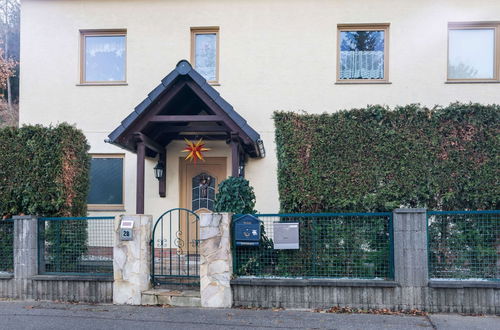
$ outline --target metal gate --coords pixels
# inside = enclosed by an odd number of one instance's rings
[[[152,253],[151,276],[153,285],[157,286],[162,284],[175,285],[199,285],[199,268],[200,264],[199,245],[199,216],[191,210],[180,208],[176,208],[168,211],[161,215],[155,222],[152,233],[151,246]]]

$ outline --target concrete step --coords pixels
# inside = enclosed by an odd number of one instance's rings
[[[180,307],[201,307],[201,299],[200,292],[195,290],[181,290],[159,289],[154,289],[141,292],[141,305],[168,305]]]

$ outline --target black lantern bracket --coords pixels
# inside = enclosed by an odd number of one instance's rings
[[[154,168],[154,174],[156,179],[158,179],[159,183],[159,196],[162,197],[166,197],[166,165],[165,167],[166,161],[166,154],[164,153],[160,153],[159,156],[158,162]]]

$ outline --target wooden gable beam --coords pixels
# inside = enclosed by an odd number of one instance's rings
[[[160,154],[165,153],[165,148],[155,141],[144,134],[139,132],[135,132],[133,136],[137,139],[135,140],[143,142],[146,147]]]
[[[168,135],[172,135],[172,133],[180,133],[184,132],[197,133],[219,133],[224,132],[229,133],[231,130],[224,125],[218,126],[191,125],[184,125],[182,126],[161,126],[154,130],[149,133],[149,136],[156,141],[159,141],[163,136]]]
[[[223,111],[197,84],[192,81],[188,81],[186,84],[190,87],[193,92],[204,102],[207,107],[209,107],[212,112],[221,117],[223,122],[230,128],[232,132],[239,133],[239,137],[247,144],[253,144],[253,141],[251,141],[242,129],[230,118],[228,114]]]
[[[156,116],[186,85],[185,81],[178,83],[171,87],[167,93],[163,97],[160,101],[153,105],[151,105],[149,110],[144,110],[148,112],[142,115],[142,118],[136,120],[131,126],[126,129],[126,132],[141,132],[150,122],[152,117]]]
[[[237,132],[231,132],[230,137],[230,141],[229,141],[231,152],[231,176],[235,177],[239,177],[240,152],[240,143],[239,139],[238,134]]]
[[[181,122],[219,122],[224,121],[222,117],[217,115],[158,115],[151,117],[150,122],[164,123]]]
[[[163,131],[167,133],[188,132],[230,132],[230,131],[227,127],[223,126],[212,126],[192,125],[189,125],[185,126],[174,126],[166,127]]]

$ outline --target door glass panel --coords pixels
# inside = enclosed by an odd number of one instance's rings
[[[192,178],[192,210],[195,211],[204,208],[213,211],[214,207],[215,192],[216,182],[216,178],[205,173],[202,173]]]

